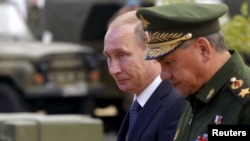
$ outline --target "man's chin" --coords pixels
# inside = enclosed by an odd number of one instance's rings
[[[118,86],[120,90],[125,92],[129,92],[130,89],[127,87],[123,85],[118,85]]]

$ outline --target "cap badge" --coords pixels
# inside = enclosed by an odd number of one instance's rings
[[[151,23],[149,22],[144,18],[143,17],[141,14],[139,18],[140,19],[142,24],[145,30],[147,27],[147,26]]]
[[[239,79],[238,81],[236,78],[237,77],[232,77],[231,80],[232,84],[231,87],[232,89],[236,89],[240,88],[243,84],[244,83],[243,80]]]
[[[237,95],[243,98],[247,95],[250,94],[250,92],[249,88],[245,88],[247,89],[241,89],[241,92]]]

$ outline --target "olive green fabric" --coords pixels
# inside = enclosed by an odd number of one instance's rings
[[[199,136],[208,135],[208,125],[250,125],[250,77],[250,71],[249,67],[245,65],[239,53],[231,51],[232,56],[226,63],[210,80],[204,87],[200,89],[198,93],[191,95],[187,98],[189,102],[188,103],[180,120],[178,125],[177,130],[174,141],[195,141]],[[221,120],[217,120],[218,116]]]
[[[140,8],[136,13],[137,17],[141,22],[144,28],[147,41],[146,59],[153,59],[158,58],[170,52],[180,45],[183,42],[192,38],[200,36],[204,36],[219,31],[220,29],[219,17],[223,15],[228,11],[228,7],[224,4],[216,4],[194,3],[177,3],[174,4],[159,6],[144,8]]]

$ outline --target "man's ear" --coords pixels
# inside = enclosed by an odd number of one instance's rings
[[[205,38],[204,37],[200,37],[196,39],[196,43],[195,41],[197,47],[198,47],[203,59],[204,62],[205,60],[205,62],[209,60],[211,56],[211,45],[209,41]]]

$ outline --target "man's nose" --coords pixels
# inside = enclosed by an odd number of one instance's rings
[[[115,61],[110,63],[109,64],[108,66],[110,74],[113,75],[117,74],[117,73],[121,72],[121,70],[120,66],[118,62]]]

